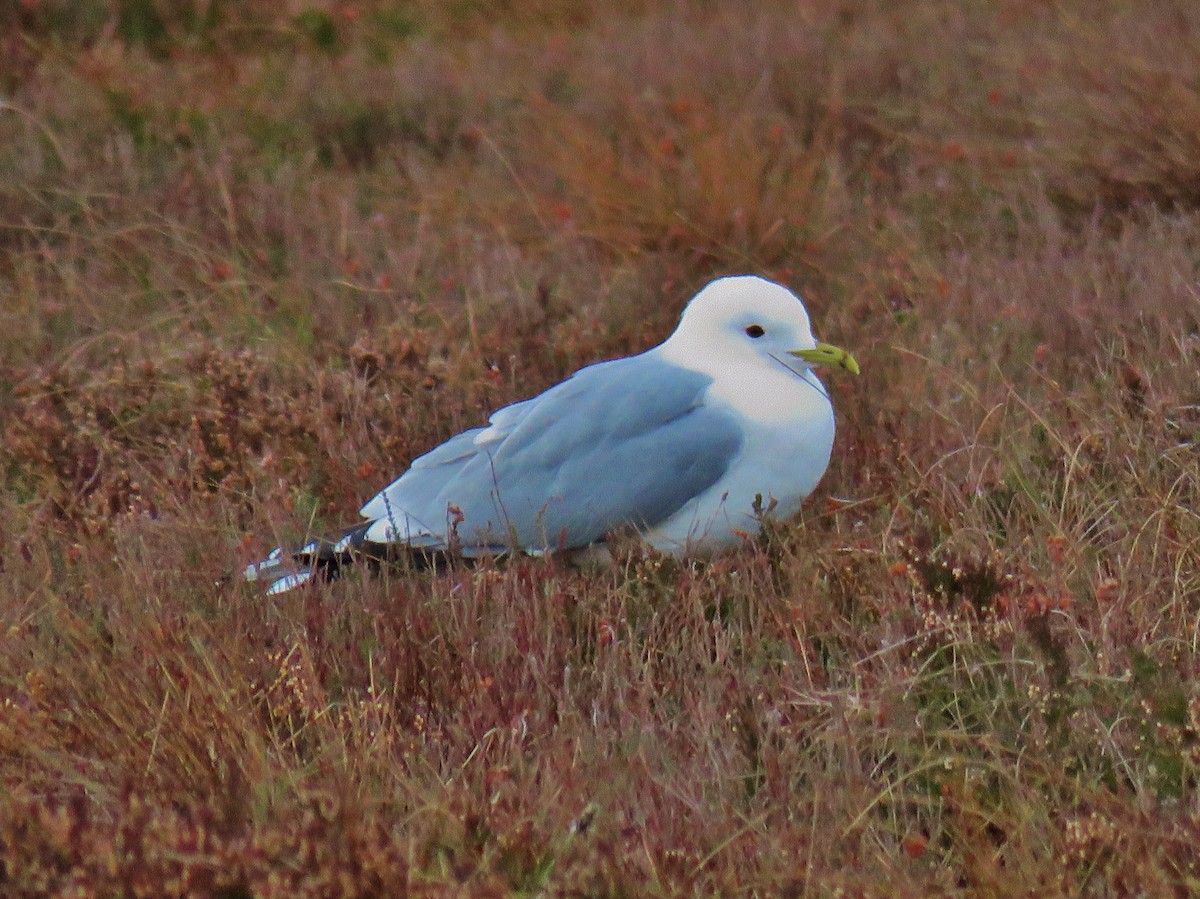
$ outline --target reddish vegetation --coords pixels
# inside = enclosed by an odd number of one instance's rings
[[[1190,895],[1196,892],[1200,755],[1200,380],[1200,7],[1190,2],[815,3],[266,3],[22,0],[0,12],[0,895],[282,896],[461,895]],[[269,545],[337,524],[417,453],[588,362],[645,348],[670,331],[682,303],[711,277],[746,270],[777,278],[805,294],[821,337],[854,350],[865,374],[831,383],[841,425],[830,474],[801,517],[711,564],[681,564],[623,545],[614,571],[580,572],[533,560],[350,580],[270,601],[232,575]]]

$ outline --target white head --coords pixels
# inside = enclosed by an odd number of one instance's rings
[[[722,366],[753,365],[785,366],[797,374],[803,374],[816,364],[834,364],[857,372],[857,366],[849,354],[834,347],[818,343],[812,333],[809,317],[801,299],[783,286],[756,276],[742,275],[718,279],[707,285],[688,304],[675,331],[662,347],[668,355],[696,368],[709,368],[709,363]]]

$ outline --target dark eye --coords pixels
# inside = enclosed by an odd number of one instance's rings
[[[745,329],[745,333],[750,337],[756,339],[761,337],[766,333],[760,325],[752,324]]]

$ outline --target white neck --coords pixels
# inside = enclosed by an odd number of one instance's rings
[[[676,335],[652,351],[665,361],[706,374],[714,380],[705,394],[705,403],[729,407],[739,415],[759,422],[783,424],[824,412],[831,406],[827,390],[815,373],[807,367],[796,370],[773,357],[750,353],[742,353],[733,358],[692,341],[680,341]]]

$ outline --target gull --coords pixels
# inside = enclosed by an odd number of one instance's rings
[[[837,346],[816,341],[802,299],[781,285],[750,274],[711,281],[688,303],[673,334],[661,344],[640,354],[589,365],[537,396],[496,410],[485,425],[460,433],[413,461],[407,471],[362,506],[363,521],[333,539],[316,540],[294,549],[276,548],[265,560],[247,566],[245,578],[266,583],[268,594],[282,593],[319,576],[332,577],[357,558],[385,559],[404,549],[426,558],[453,553],[469,558],[517,551],[535,555],[557,553],[586,558],[603,554],[606,536],[631,529],[656,551],[677,556],[711,556],[759,533],[765,509],[782,518],[794,515],[826,471],[834,442],[835,420],[829,393],[813,369],[823,365],[859,373],[854,356]]]

